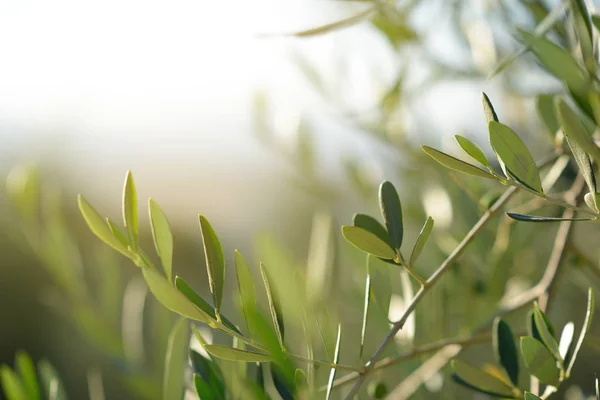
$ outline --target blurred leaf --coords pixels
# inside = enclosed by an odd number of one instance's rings
[[[457,376],[461,380],[457,381],[460,383],[464,382],[469,387],[481,392],[493,395],[498,397],[511,398],[515,398],[513,391],[513,388],[501,380],[490,374],[468,364],[457,360],[452,360],[451,365]]]
[[[59,375],[53,366],[47,360],[41,360],[38,364],[38,370],[40,379],[45,396],[43,398],[50,400],[67,400],[67,397],[65,387]]]
[[[10,367],[6,365],[2,365],[0,368],[0,375],[2,386],[3,391],[8,400],[29,400],[26,390],[23,386],[21,381],[17,375]]]
[[[268,354],[256,351],[247,350],[243,350],[221,345],[211,345],[207,344],[204,346],[208,353],[218,358],[231,361],[250,362],[266,362],[273,361],[273,357]]]
[[[165,361],[163,383],[163,400],[167,400],[182,399],[184,394],[185,389],[184,372],[186,368],[189,342],[189,328],[187,319],[180,318],[173,327],[168,342],[168,346]]]
[[[521,337],[521,351],[525,363],[530,373],[544,383],[549,385],[556,386],[559,381],[560,373],[556,360],[549,351],[547,347],[537,340],[531,337]]]
[[[225,270],[225,263],[222,248],[218,238],[212,227],[206,218],[200,215],[199,216],[199,221],[203,242],[210,288],[213,298],[215,308],[218,315],[221,304],[223,293]]]
[[[529,46],[542,65],[547,71],[566,84],[576,102],[587,115],[592,116],[592,111],[588,102],[588,90],[590,86],[590,81],[586,71],[583,70],[575,59],[564,49],[558,46],[546,38],[536,36],[520,29],[519,31],[523,39],[523,43]]]
[[[306,287],[307,297],[316,301],[326,301],[331,291],[331,287],[335,278],[335,264],[336,242],[335,238],[333,218],[331,214],[323,212],[316,212],[313,218],[309,244],[309,248],[306,273]]]
[[[148,204],[149,212],[149,216],[154,244],[167,278],[172,282],[172,268],[173,246],[173,238],[169,224],[165,214],[157,202],[150,198]]]
[[[306,387],[307,385],[307,379],[306,375],[303,370],[298,368],[295,372],[294,376],[294,380],[295,386],[299,388]]]
[[[418,38],[417,33],[407,25],[406,18],[393,7],[381,7],[380,11],[372,18],[371,22],[374,27],[384,34],[384,35],[393,47],[397,49],[403,44],[409,41],[412,41]]]
[[[596,27],[597,30],[600,30],[600,15],[596,14],[591,14],[591,20],[592,24]]]
[[[367,19],[376,11],[376,7],[370,7],[364,11],[357,14],[348,18],[343,19],[332,23],[327,24],[314,28],[306,30],[288,34],[285,36],[308,37],[315,36],[331,32],[352,26],[361,22]]]
[[[336,343],[333,362],[334,364],[338,364],[340,355],[341,340],[341,336],[342,330],[341,325],[342,324],[338,325],[338,330]],[[329,400],[330,398],[334,383],[337,370],[336,368],[332,368],[329,377],[326,393],[326,400]]]
[[[363,316],[362,320],[361,337],[360,344],[359,359],[362,361],[365,339],[366,335],[366,331],[368,320],[368,315],[371,296],[371,278],[370,267],[367,259],[366,267],[366,271],[365,290],[363,306]]]
[[[539,173],[535,162],[525,144],[517,134],[507,126],[501,123],[494,121],[490,121],[488,126],[491,145],[508,177],[512,175],[528,187],[542,194],[542,188]]]
[[[593,193],[589,192],[591,193],[586,193],[584,197],[584,200],[587,206],[592,210],[598,212],[597,204],[598,200],[598,193]]]
[[[176,276],[175,281],[175,285],[178,291],[180,292],[190,301],[197,307],[211,318],[216,321],[216,312],[213,306],[211,306],[208,302],[192,289],[182,277]],[[239,329],[228,319],[224,315],[220,315],[221,321],[225,326],[237,333],[242,335]]]
[[[553,138],[560,127],[560,125],[557,118],[555,105],[554,101],[555,97],[554,95],[538,95],[536,98],[536,105],[537,111],[546,129],[551,135]]]
[[[434,149],[428,146],[421,146],[424,152],[432,158],[439,163],[452,170],[464,173],[471,175],[485,178],[489,179],[498,180],[497,178],[487,172],[483,170],[449,155]]]
[[[23,219],[32,219],[36,217],[40,199],[40,181],[39,172],[37,167],[21,165],[11,169],[8,174],[6,181],[6,191],[11,201],[13,208],[14,206],[17,210]]]
[[[387,318],[389,314],[389,310],[392,292],[392,284],[390,278],[391,274],[390,267],[386,263],[381,262],[376,266],[378,259],[370,255],[367,255],[367,269],[371,278],[371,294],[375,299],[375,301],[386,317]]]
[[[193,377],[194,387],[198,396],[200,400],[209,399],[224,399],[224,397],[215,396],[212,391],[211,386],[206,382],[198,375],[194,373]]]
[[[512,213],[507,212],[506,215],[513,219],[526,222],[549,222],[572,221],[591,221],[595,218],[565,218],[553,217],[535,216],[527,215]]]
[[[394,259],[396,255],[395,251],[385,242],[372,233],[359,227],[351,226],[342,226],[342,233],[345,239],[357,248],[365,252],[384,259]]]
[[[288,382],[282,377],[279,366],[276,364],[271,364],[271,373],[274,385],[282,400],[295,400],[295,395],[296,390],[295,385],[295,381],[297,369],[294,374],[294,380]]]
[[[210,325],[214,325],[214,321],[210,316],[195,305],[183,294],[173,286],[165,278],[155,271],[148,268],[142,268],[144,278],[154,296],[166,308],[184,317],[194,320],[206,323]]]
[[[409,264],[412,269],[414,266],[423,249],[427,242],[434,225],[434,220],[430,217],[428,217],[425,223],[420,232],[412,251]]]
[[[574,325],[571,321],[564,326],[561,334],[559,342],[559,351],[562,358],[563,358],[565,361],[574,336]]]
[[[541,400],[541,398],[535,395],[530,392],[525,392],[524,395],[524,400]]]
[[[519,363],[517,351],[514,341],[512,332],[508,324],[498,317],[494,322],[493,335],[493,342],[495,354],[498,362],[503,367],[511,381],[516,386],[518,386],[519,370]]]
[[[134,252],[137,251],[138,245],[138,221],[137,198],[136,190],[131,171],[128,171],[126,176],[123,193],[123,207],[122,205],[124,223],[128,233],[129,241]]]
[[[251,271],[241,253],[236,250],[235,253],[235,261],[236,273],[238,284],[239,294],[244,315],[248,331],[252,334],[251,322],[250,317],[252,309],[256,309],[256,291],[254,282]]]
[[[595,384],[596,400],[600,400],[600,387],[598,378],[595,378]]]
[[[482,93],[482,101],[484,112],[487,122],[494,121],[498,122],[499,120],[494,108],[488,96],[483,92]]]
[[[353,225],[357,227],[361,228],[375,235],[380,239],[391,247],[390,240],[386,228],[378,221],[374,218],[368,215],[362,214],[355,214],[353,218]]]
[[[388,181],[384,181],[380,186],[379,191],[380,210],[386,226],[389,237],[389,241],[396,252],[399,252],[403,239],[403,219],[401,203],[397,192],[392,183]]]
[[[118,251],[127,257],[131,258],[131,253],[128,248],[123,245],[120,240],[114,236],[110,228],[103,219],[91,205],[86,201],[82,195],[78,195],[78,203],[80,211],[88,226],[93,233],[100,239],[114,249]]]
[[[570,0],[570,7],[573,18],[573,23],[578,39],[584,64],[591,75],[595,74],[596,66],[596,60],[594,56],[594,50],[593,37],[590,16],[584,0]]]
[[[459,135],[455,135],[455,139],[463,150],[471,157],[476,161],[486,168],[490,169],[491,167],[487,159],[482,151],[472,142],[468,139],[464,137]]]
[[[375,399],[382,399],[386,397],[388,393],[388,391],[387,387],[385,383],[380,381],[375,381],[370,384],[368,388],[368,392],[369,396]]]
[[[269,308],[271,315],[276,334],[281,348],[284,348],[284,323],[283,316],[280,304],[278,298],[274,293],[271,287],[271,284],[269,274],[264,264],[260,262],[260,270],[268,300]]]
[[[590,287],[588,290],[588,299],[585,319],[577,343],[570,360],[567,368],[566,369],[566,373],[567,377],[569,376],[572,368],[574,364],[582,345],[586,335],[590,329],[595,305],[594,292]]]
[[[28,354],[22,351],[18,351],[16,355],[16,369],[20,376],[24,389],[27,394],[29,400],[41,400],[41,394],[39,386],[38,379],[34,363]]]
[[[212,395],[218,398],[225,398],[225,388],[222,373],[218,364],[211,360],[206,358],[199,353],[191,349],[189,353],[193,372],[204,382],[207,384]],[[195,335],[198,330],[194,330]]]
[[[537,330],[543,342],[557,360],[561,362],[563,361],[559,351],[558,346],[554,332],[549,330],[547,326],[548,322],[544,314],[536,302],[534,305],[534,319]]]

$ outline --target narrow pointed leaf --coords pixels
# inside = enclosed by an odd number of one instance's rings
[[[118,228],[114,222],[107,217],[106,216],[105,220],[111,232],[116,239],[122,244],[124,248],[130,247],[130,243],[128,238],[126,234],[125,234]]]
[[[498,378],[490,374],[468,364],[457,360],[452,360],[451,365],[458,377],[467,384],[485,393],[490,393],[507,398],[514,398],[513,388]]]
[[[591,324],[595,306],[595,301],[593,289],[589,288],[588,293],[588,299],[585,319],[578,340],[566,371],[567,376],[569,376],[576,359],[583,343],[586,335],[589,331]]]
[[[137,251],[138,243],[138,221],[137,198],[136,189],[131,171],[128,171],[125,181],[123,193],[123,203],[122,207],[123,215],[123,220],[128,233],[129,240],[134,251]]]
[[[90,204],[85,200],[83,196],[79,195],[78,198],[78,203],[80,211],[89,228],[98,238],[111,247],[129,258],[131,255],[130,251],[114,236],[110,228],[104,220]]]
[[[410,258],[409,266],[413,269],[416,262],[428,240],[434,225],[434,220],[430,217],[428,217],[425,223],[420,232],[416,242],[413,248]]]
[[[221,345],[210,345],[208,344],[204,346],[208,353],[217,358],[230,361],[253,362],[268,362],[273,361],[273,357],[268,354],[262,352],[247,350],[243,350]]]
[[[560,125],[557,118],[554,100],[555,96],[551,95],[539,95],[536,99],[536,106],[538,114],[544,125],[546,129],[550,134],[553,138],[560,127]]]
[[[352,26],[361,22],[369,18],[377,9],[373,7],[350,17],[331,23],[327,24],[314,28],[302,31],[287,34],[287,36],[306,37],[310,37],[319,35],[331,32]]]
[[[296,398],[295,394],[296,390],[295,383],[296,371],[294,371],[294,379],[288,382],[281,374],[281,368],[276,364],[271,364],[271,374],[274,385],[276,389],[282,400],[295,400]]]
[[[389,237],[389,242],[395,250],[399,250],[403,240],[403,219],[401,203],[397,192],[392,183],[388,181],[384,181],[380,186],[379,191],[380,210],[386,226]]]
[[[481,169],[463,161],[444,153],[434,149],[428,146],[421,146],[424,152],[436,161],[441,164],[450,169],[467,174],[480,177],[495,180],[499,180],[489,173]]]
[[[338,330],[336,343],[333,362],[334,364],[338,364],[340,355],[341,339],[342,330],[341,325],[338,325]],[[326,400],[330,399],[337,370],[336,368],[332,368],[329,377],[326,393]]]
[[[510,218],[521,221],[530,222],[549,222],[572,221],[591,221],[595,218],[565,218],[553,217],[535,216],[527,215],[512,213],[506,213]]]
[[[222,248],[217,236],[211,225],[205,217],[199,215],[199,221],[203,242],[210,289],[213,296],[214,305],[218,313],[222,301],[225,273],[225,263]]]
[[[193,380],[195,389],[199,399],[211,399],[216,398],[209,384],[204,381],[198,374],[194,374]]]
[[[363,353],[367,327],[368,319],[369,308],[371,296],[371,276],[369,268],[369,263],[367,260],[366,269],[365,292],[364,296],[363,309],[363,313],[361,333],[360,349],[358,358],[362,360]]]
[[[372,233],[364,229],[353,226],[342,226],[342,233],[345,239],[360,250],[383,259],[394,259],[396,255],[395,251],[385,242]]]
[[[462,379],[458,374],[455,373],[451,375],[452,380],[456,383],[470,390],[480,393],[485,394],[492,397],[496,397],[504,399],[508,398],[506,396],[506,395],[489,391],[487,391],[471,384]]]
[[[522,337],[520,345],[524,361],[530,373],[544,383],[548,385],[556,386],[559,380],[560,375],[560,371],[557,365],[556,359],[551,354],[546,346],[537,340],[531,337]]]
[[[171,283],[158,273],[148,268],[142,268],[144,278],[154,296],[166,308],[184,317],[213,325],[214,321],[210,316],[195,305],[183,294],[176,288],[170,284]]]
[[[22,383],[17,375],[10,367],[6,365],[2,365],[0,368],[0,380],[3,392],[8,400],[28,400],[28,395],[23,387]]]
[[[235,263],[239,294],[246,324],[249,331],[252,332],[250,316],[251,316],[251,311],[257,308],[256,291],[254,281],[250,269],[242,255],[236,249],[235,254]]]
[[[353,226],[361,228],[375,235],[384,242],[391,246],[389,237],[386,228],[378,221],[374,218],[368,215],[362,214],[355,214],[353,218]]]
[[[556,359],[562,362],[562,358],[559,351],[558,346],[554,332],[552,332],[548,329],[545,316],[536,302],[534,305],[534,319],[536,327],[543,342],[552,354]]]
[[[518,386],[519,368],[519,363],[517,349],[515,345],[513,335],[509,325],[500,318],[498,318],[494,321],[493,334],[493,344],[497,362],[503,367],[511,381],[516,386]]]
[[[280,346],[282,349],[284,346],[284,324],[283,315],[280,304],[278,298],[274,292],[272,287],[271,282],[266,266],[262,263],[260,263],[260,267],[261,275],[263,279],[265,289],[267,296],[269,307],[270,312]]]
[[[584,0],[571,0],[570,3],[571,7],[570,7],[573,18],[573,24],[577,35],[582,56],[586,68],[590,74],[594,74],[596,69],[596,61],[594,55],[594,49],[592,29],[589,12]]]
[[[482,150],[478,147],[470,140],[464,137],[459,135],[455,135],[455,138],[461,148],[472,158],[483,166],[489,169],[491,168],[490,164]]]
[[[541,193],[542,189],[540,177],[535,161],[529,152],[525,144],[517,134],[507,126],[495,121],[490,121],[488,126],[491,146],[497,155],[499,160],[503,165],[505,170],[509,171],[521,181],[530,188]]]
[[[185,389],[184,373],[186,368],[189,338],[189,328],[187,319],[180,318],[173,327],[169,336],[165,360],[163,382],[163,400],[182,399]]]
[[[482,92],[482,101],[484,112],[487,122],[494,121],[498,122],[499,120],[497,115],[490,100],[486,94]]]
[[[530,392],[525,392],[524,395],[524,400],[541,400],[541,398],[537,396]]]
[[[157,202],[152,199],[149,199],[149,216],[154,244],[167,278],[172,282],[172,268],[173,246],[173,238],[170,226],[166,217],[166,216]]]
[[[16,364],[16,368],[22,381],[23,387],[28,396],[28,400],[41,400],[41,392],[39,386],[37,374],[34,363],[27,353],[18,350],[15,362]]]
[[[573,340],[574,336],[574,325],[572,322],[568,322],[564,327],[560,337],[559,344],[559,351],[563,359],[567,360],[566,359],[568,352]]]

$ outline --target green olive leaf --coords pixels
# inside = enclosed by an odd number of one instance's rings
[[[396,258],[396,253],[389,245],[374,234],[364,229],[354,226],[342,226],[342,233],[345,239],[360,250],[380,258],[390,260]]]
[[[498,178],[483,170],[470,164],[460,160],[454,157],[434,149],[428,146],[421,146],[424,152],[432,158],[439,163],[452,170],[475,176],[481,177],[494,180],[498,180]]]

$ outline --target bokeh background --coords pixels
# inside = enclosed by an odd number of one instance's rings
[[[457,155],[453,134],[463,134],[490,152],[480,97],[484,90],[492,100],[501,119],[520,133],[538,161],[551,151],[553,143],[535,111],[535,95],[559,92],[562,87],[525,55],[495,77],[486,78],[497,62],[518,48],[512,36],[516,26],[531,30],[557,1],[415,0],[391,2],[384,14],[325,34],[296,37],[294,33],[350,17],[372,6],[366,1],[288,0],[220,1],[26,1],[0,2],[0,175],[18,177],[17,166],[35,167],[45,188],[40,207],[61,209],[73,242],[77,244],[83,279],[92,299],[100,295],[103,279],[114,279],[117,307],[125,294],[145,296],[135,281],[140,271],[97,241],[85,227],[77,209],[76,194],[82,192],[101,213],[119,221],[122,184],[127,169],[133,172],[140,199],[145,246],[152,247],[145,200],[151,196],[162,205],[175,232],[175,270],[207,295],[205,266],[196,216],[199,212],[211,219],[230,261],[237,248],[256,266],[277,245],[299,269],[310,263],[312,226],[324,215],[331,215],[338,248],[329,301],[338,319],[347,324],[348,343],[358,343],[364,274],[364,257],[341,240],[339,226],[350,222],[355,211],[377,215],[377,187],[384,178],[396,184],[405,208],[407,243],[414,241],[427,214],[436,220],[435,232],[422,261],[423,276],[432,271],[482,213],[484,201],[500,193],[501,188],[444,170],[423,156],[418,146],[423,143]],[[89,369],[102,371],[107,399],[138,398],[118,378],[125,367],[106,351],[112,345],[93,328],[77,325],[88,317],[73,318],[63,284],[62,288],[29,239],[44,230],[45,222],[22,220],[5,194],[0,199],[0,362],[11,364],[17,349],[26,349],[34,359],[49,358],[58,367],[75,399],[87,398]],[[396,351],[456,334],[461,324],[485,318],[500,298],[535,284],[546,263],[554,227],[541,231],[507,222],[503,215],[472,247],[453,275],[418,309],[415,332],[398,341]],[[174,319],[147,297],[146,354],[140,363],[159,376],[165,335]],[[586,292],[580,289],[594,279],[578,269],[566,278],[551,316],[559,327],[571,318],[579,325]],[[415,393],[415,398],[468,398],[439,373]],[[593,383],[593,352],[579,362],[575,382],[590,394]],[[384,312],[375,318],[366,349],[367,355],[375,349],[387,328]],[[392,388],[420,364],[419,358],[381,377]],[[400,279],[391,271],[395,306],[402,308],[404,296]],[[490,361],[490,345],[474,348],[472,362]],[[512,244],[498,250],[497,233],[509,235]],[[358,364],[356,348],[342,357],[347,364]],[[107,325],[120,335],[120,315]],[[96,272],[99,268],[113,271],[113,278]],[[232,292],[226,305],[235,314]],[[576,232],[584,244],[590,232]],[[516,316],[515,327],[523,327],[523,316]],[[576,387],[568,395],[580,398]]]

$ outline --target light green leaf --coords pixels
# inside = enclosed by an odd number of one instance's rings
[[[382,3],[379,11],[371,20],[372,25],[380,31],[385,36],[392,46],[397,49],[400,45],[418,38],[417,33],[407,25],[406,18],[406,14],[394,7],[387,7]]]
[[[427,242],[434,225],[434,220],[430,217],[428,217],[425,223],[420,232],[411,254],[409,264],[412,269],[414,266],[423,249]]]
[[[481,169],[463,161],[444,153],[434,149],[428,146],[421,146],[424,152],[432,158],[439,163],[452,170],[464,173],[471,175],[485,178],[495,180],[499,180],[489,173]]]
[[[269,362],[274,360],[271,355],[261,352],[249,350],[244,350],[221,345],[212,345],[206,344],[204,347],[208,353],[220,359],[232,361],[249,362]]]
[[[313,217],[310,237],[306,271],[306,288],[307,298],[313,301],[325,301],[331,293],[331,288],[335,281],[337,269],[336,254],[336,239],[333,216],[331,214],[322,212],[316,212]]]
[[[222,248],[217,236],[211,225],[205,217],[199,215],[199,221],[203,242],[210,287],[211,292],[213,296],[214,305],[218,313],[221,305],[223,293],[225,270],[225,263]]]
[[[591,324],[594,311],[595,303],[594,292],[590,287],[588,290],[588,299],[585,319],[575,348],[566,371],[567,378],[570,374],[570,373],[573,366],[580,350],[586,335],[589,331]]]
[[[6,365],[2,365],[0,368],[0,377],[3,391],[5,395],[8,400],[28,400],[27,393],[23,387],[22,383],[17,375],[10,367]]]
[[[554,100],[555,96],[553,95],[540,95],[536,97],[536,105],[537,111],[546,129],[553,138],[560,127],[560,125],[557,118],[556,111]]]
[[[353,218],[353,225],[368,231],[375,235],[384,242],[389,244],[391,248],[391,246],[388,234],[386,228],[378,221],[374,218],[368,215],[362,214],[355,214]]]
[[[106,216],[105,220],[113,236],[126,248],[130,247],[130,243],[128,237],[116,226],[114,222],[107,217]]]
[[[560,371],[556,360],[549,351],[547,347],[537,340],[531,337],[521,337],[520,346],[524,361],[530,373],[536,377],[542,382],[548,385],[556,386],[559,381]]]
[[[342,226],[342,233],[345,239],[360,250],[383,259],[394,259],[396,255],[395,251],[385,242],[372,233],[364,229],[353,226]]]
[[[582,56],[586,68],[591,75],[595,74],[596,66],[596,61],[594,55],[594,50],[593,37],[590,16],[584,0],[570,0],[571,8],[571,12],[573,19],[573,24],[578,38]]]
[[[376,7],[371,7],[362,12],[347,18],[331,23],[327,24],[314,28],[306,30],[288,34],[286,36],[307,37],[315,36],[335,31],[352,26],[361,22],[369,18],[376,11]]]
[[[478,162],[483,166],[489,169],[491,168],[489,163],[482,150],[478,147],[472,142],[468,139],[464,137],[459,135],[455,135],[455,139],[463,150],[471,157]]]
[[[359,357],[362,361],[367,326],[369,309],[371,296],[371,278],[370,267],[367,259],[366,267],[366,271],[365,290],[363,306],[363,316],[362,320],[361,337],[360,346]]]
[[[486,94],[482,92],[482,101],[484,112],[487,122],[494,121],[498,122],[499,120],[497,115],[490,100]]]
[[[260,270],[263,280],[268,301],[269,307],[270,312],[280,346],[282,348],[284,348],[284,324],[283,315],[279,301],[277,296],[273,291],[269,274],[264,264],[260,262]]]
[[[251,321],[250,319],[252,310],[256,309],[257,305],[256,298],[256,291],[254,282],[251,271],[241,253],[236,250],[235,253],[235,265],[240,299],[247,327],[250,333],[252,332]]]
[[[506,213],[506,215],[513,219],[526,222],[549,222],[572,221],[591,221],[595,218],[565,218],[553,217],[535,216],[527,215],[512,213]]]
[[[341,324],[338,325],[338,330],[336,343],[333,362],[334,364],[338,364],[340,356],[341,340],[342,329],[341,328]],[[334,383],[337,370],[336,368],[332,368],[330,373],[327,387],[326,392],[326,400],[329,400],[330,398]]]
[[[534,304],[534,312],[533,316],[536,327],[542,341],[550,351],[557,360],[562,363],[563,360],[560,354],[557,342],[554,333],[549,330],[546,321],[545,316],[536,301]]]
[[[586,193],[584,197],[584,200],[587,206],[592,210],[598,212],[597,203],[598,194],[597,193],[593,193],[589,192],[591,193]]]
[[[524,395],[524,400],[541,400],[541,398],[537,396],[530,392],[525,392]]]
[[[38,370],[40,379],[44,392],[44,398],[50,400],[67,400],[67,397],[65,387],[59,375],[53,366],[47,360],[43,360],[38,363]]]
[[[128,171],[126,176],[123,193],[123,202],[122,209],[124,223],[127,230],[130,243],[133,251],[137,251],[138,245],[138,221],[137,198],[136,190],[131,171]]]
[[[208,315],[191,302],[188,298],[173,286],[172,286],[168,280],[155,271],[148,268],[142,268],[144,278],[154,296],[166,308],[184,317],[194,320],[206,323],[213,326],[215,321]]]
[[[469,385],[485,393],[491,393],[508,398],[514,398],[513,388],[503,381],[492,375],[468,364],[457,360],[452,360],[451,365],[458,377]]]
[[[19,350],[16,355],[16,369],[20,376],[25,391],[26,391],[29,400],[41,400],[41,394],[39,386],[38,379],[34,363],[27,353]]]
[[[154,243],[156,251],[161,261],[165,274],[170,281],[172,281],[172,268],[173,246],[173,238],[170,226],[165,214],[157,202],[150,198],[148,204],[150,224]]]
[[[501,123],[494,121],[490,121],[488,125],[489,129],[490,143],[506,173],[509,172],[525,185],[542,194],[542,189],[541,182],[538,170],[534,160],[525,144],[517,134],[507,126]]]
[[[165,358],[163,382],[163,400],[167,400],[182,399],[185,389],[184,373],[187,365],[187,358],[189,342],[189,327],[186,319],[180,318],[173,327],[169,336],[167,351]]]
[[[568,322],[564,327],[561,334],[559,342],[559,351],[562,358],[566,360],[567,355],[573,339],[574,335],[574,326],[573,322]]]
[[[104,220],[98,213],[85,199],[82,195],[78,195],[78,203],[80,211],[88,226],[93,233],[106,244],[128,257],[131,257],[131,253],[128,248],[123,245],[120,240],[114,236],[109,226],[105,222]]]
[[[503,367],[511,381],[516,386],[518,386],[519,368],[519,363],[517,350],[514,341],[512,332],[508,324],[498,317],[494,322],[493,333],[493,345],[497,361]]]
[[[396,251],[399,251],[403,240],[403,218],[401,204],[398,194],[392,183],[388,181],[384,181],[380,186],[379,191],[380,210],[386,226],[389,237],[389,242]]]

